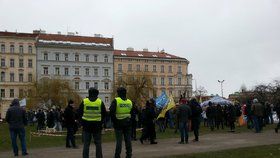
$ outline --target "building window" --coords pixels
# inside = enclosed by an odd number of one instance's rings
[[[48,75],[48,67],[43,67],[44,73],[42,74],[47,75]]]
[[[79,55],[77,54],[75,54],[75,61],[79,61]]]
[[[118,64],[118,72],[122,72],[122,64]]]
[[[28,53],[32,54],[30,53],[32,53],[32,49],[33,49],[31,45],[29,45],[28,48]]]
[[[31,68],[33,67],[33,64],[32,59],[28,59],[28,67]]]
[[[145,72],[146,72],[150,71],[148,69],[148,65],[145,65]]]
[[[32,96],[32,90],[30,89],[28,89],[27,94],[28,96]]]
[[[109,88],[109,83],[107,82],[105,82],[104,87],[105,90],[108,90]]]
[[[86,88],[88,91],[89,87],[89,82],[86,82]]]
[[[19,73],[19,82],[23,82],[23,73]]]
[[[108,69],[104,69],[104,76],[109,76],[109,70]]]
[[[14,82],[14,73],[10,73],[10,82]]]
[[[157,67],[155,66],[157,65],[153,65],[153,72],[156,72]]]
[[[1,82],[5,82],[5,72],[1,72]]]
[[[140,71],[140,65],[138,63],[136,66],[136,71]]]
[[[85,55],[86,57],[86,62],[89,62],[89,55]]]
[[[108,56],[106,54],[104,57],[104,62],[107,63],[108,63]]]
[[[5,67],[5,59],[2,58],[1,61],[1,67]]]
[[[98,76],[98,69],[96,68],[94,68],[94,76]]]
[[[10,59],[10,67],[14,67],[14,59]]]
[[[75,68],[75,75],[79,75],[79,68]]]
[[[182,69],[181,66],[178,66],[178,73],[181,74],[182,73]]]
[[[169,66],[168,68],[168,72],[171,73],[172,73],[172,66]]]
[[[55,60],[57,61],[61,60],[59,58],[59,53],[56,53],[55,56]]]
[[[64,68],[64,72],[65,76],[68,76],[69,74],[69,68]]]
[[[5,53],[5,44],[1,44],[1,53]]]
[[[105,103],[108,103],[109,101],[109,97],[106,96],[105,99]]]
[[[75,82],[75,90],[79,90],[79,82]]]
[[[87,68],[85,69],[86,75],[87,76],[89,76],[89,68]]]
[[[173,78],[170,77],[169,80],[169,85],[172,85],[173,83]]]
[[[60,75],[60,68],[59,67],[55,67],[55,75]]]
[[[10,89],[10,98],[14,98],[14,89]]]
[[[5,89],[1,89],[1,98],[5,98]]]
[[[164,73],[164,65],[161,65],[161,73]]]
[[[32,78],[33,80],[32,75],[32,74],[28,74],[28,82],[32,82]]]
[[[24,89],[19,89],[19,98],[23,98],[24,91],[22,90]]]
[[[19,48],[19,53],[22,54],[23,54],[24,51],[23,46],[24,45],[20,45]]]
[[[64,55],[65,61],[68,61],[68,53],[65,53]]]
[[[98,60],[98,56],[96,55],[94,55],[94,62],[97,62]]]
[[[153,85],[157,85],[157,78],[155,77],[153,77]]]
[[[44,59],[45,61],[48,60],[48,53],[44,53]]]
[[[178,85],[181,85],[181,78],[178,78]]]
[[[24,67],[24,64],[23,59],[19,59],[19,67],[22,68]]]
[[[128,64],[128,71],[132,71],[132,64]]]
[[[165,78],[163,77],[161,77],[161,84],[162,86],[165,85]]]
[[[10,45],[10,53],[14,53],[15,48],[14,45]]]
[[[94,88],[98,89],[98,82],[94,82]]]

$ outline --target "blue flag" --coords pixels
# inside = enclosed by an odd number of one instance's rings
[[[164,90],[161,95],[157,98],[156,99],[156,107],[161,108],[162,108],[167,105],[167,104],[169,101],[169,99]]]

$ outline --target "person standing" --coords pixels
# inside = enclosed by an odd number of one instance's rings
[[[126,97],[127,90],[123,87],[119,87],[117,90],[117,95],[119,96],[115,98],[112,102],[110,108],[110,115],[113,122],[114,129],[115,131],[116,143],[115,154],[114,158],[120,158],[120,156],[122,148],[122,138],[124,137],[125,144],[126,148],[126,158],[131,158],[132,156],[131,132],[131,110],[133,106],[131,100]]]
[[[202,109],[198,102],[197,102],[195,98],[193,98],[193,100],[192,98],[190,102],[191,114],[192,112],[191,118],[191,122],[192,130],[194,131],[195,139],[192,141],[196,142],[199,141],[199,129],[201,118]]]
[[[75,116],[74,106],[74,102],[71,100],[68,101],[68,106],[65,108],[63,116],[64,122],[64,124],[67,129],[66,144],[66,148],[72,148],[70,147],[76,148],[75,137],[75,125],[77,122],[77,120]]]
[[[132,129],[131,133],[132,131],[131,135],[131,139],[135,141],[137,140],[136,135],[137,124],[138,110],[135,104],[133,102],[133,106],[131,112],[131,117]]]
[[[143,140],[146,140],[148,137],[150,141],[150,144],[156,144],[158,143],[154,140],[156,139],[155,125],[154,121],[156,117],[155,107],[154,102],[153,100],[148,100],[147,102],[146,100],[146,105],[144,110],[143,111],[143,126],[142,135],[140,139],[141,144],[143,144]],[[164,122],[160,122],[163,123],[160,125],[164,124]]]
[[[177,111],[177,116],[179,123],[179,128],[181,137],[181,141],[178,143],[181,144],[188,143],[188,123],[192,115],[192,113],[191,108],[187,105],[187,101],[186,99],[182,99],[180,102],[180,105]]]
[[[277,125],[275,129],[275,132],[278,133],[278,129],[280,128],[280,104],[279,101],[275,107],[274,106],[274,111],[275,111],[279,120]]]
[[[263,123],[262,119],[263,121],[263,119],[265,108],[261,103],[259,103],[258,99],[254,99],[253,102],[252,106],[251,109],[252,107],[253,119],[255,128],[255,132],[258,133],[260,133],[262,129]]]
[[[103,156],[102,152],[101,137],[102,126],[104,122],[106,115],[106,110],[105,106],[103,102],[99,97],[98,99],[99,91],[95,88],[91,87],[88,92],[89,94],[88,98],[83,99],[82,103],[81,103],[78,112],[79,110],[79,115],[82,121],[83,131],[83,138],[84,142],[83,151],[83,158],[89,158],[89,149],[91,141],[92,136],[93,137],[95,146],[96,146],[96,158],[102,158]]]
[[[230,132],[235,132],[235,128],[236,114],[236,107],[233,105],[231,104],[229,105],[227,111],[228,109],[227,114],[228,121],[230,128]]]
[[[20,104],[18,99],[14,99],[11,104],[6,114],[6,121],[8,122],[9,126],[10,133],[12,144],[14,155],[14,156],[18,156],[17,135],[18,136],[21,142],[22,156],[28,155],[26,145],[25,132],[25,128],[23,127],[27,125],[27,120],[25,110],[20,107]]]
[[[208,122],[208,126],[209,126],[212,132],[214,129],[215,115],[215,108],[212,103],[213,102],[209,102],[208,105],[209,105],[206,110],[206,114]]]

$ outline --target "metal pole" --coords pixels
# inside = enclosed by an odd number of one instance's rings
[[[223,83],[225,80],[220,81],[219,79],[218,81],[221,85],[221,94],[223,98]]]

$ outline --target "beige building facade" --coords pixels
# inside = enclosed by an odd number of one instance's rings
[[[36,79],[36,50],[35,43],[37,34],[22,33],[12,32],[0,32],[0,57],[1,61],[0,70],[0,107],[1,117],[4,118],[7,110],[11,102],[15,98],[19,98],[19,99],[27,97],[32,91],[32,86]]]
[[[114,50],[114,77],[115,84],[122,78],[127,77],[127,75],[133,76],[139,72],[143,72],[149,75],[154,89],[147,94],[150,98],[154,98],[160,95],[164,90],[168,96],[171,94],[177,102],[182,95],[189,99],[192,95],[192,75],[188,71],[188,66],[190,62],[186,59],[161,51],[162,52],[149,52],[146,48],[142,51],[135,51],[129,47],[127,50]]]

